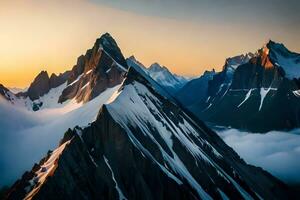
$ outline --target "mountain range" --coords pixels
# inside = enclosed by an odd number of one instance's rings
[[[222,71],[214,74],[207,73],[198,79],[205,79],[206,87],[200,91],[201,97],[197,98],[190,102],[186,102],[185,93],[195,93],[197,86],[187,87],[188,85],[180,90],[177,96],[179,101],[200,119],[214,124],[248,130],[254,132],[266,132],[272,130],[289,130],[299,127],[299,102],[300,54],[289,51],[283,44],[281,44],[270,41],[254,54],[250,53],[227,59]],[[204,84],[199,82],[198,87]]]
[[[207,71],[201,77],[191,80],[171,73],[167,68],[155,63],[147,68],[133,57],[125,59],[119,47],[110,34],[106,33],[96,40],[94,46],[78,58],[75,66],[70,70],[57,75],[53,74],[49,77],[47,71],[42,71],[33,81],[27,91],[15,94],[0,84],[1,103],[0,108],[8,117],[0,123],[5,131],[1,135],[4,139],[0,145],[10,163],[2,167],[0,176],[6,178],[6,173],[13,177],[28,169],[6,192],[4,199],[283,199],[294,198],[288,186],[261,168],[249,165],[212,130],[202,121],[228,126],[233,126],[264,131],[271,129],[296,127],[298,124],[288,120],[296,120],[297,114],[290,116],[291,110],[287,110],[288,104],[292,108],[298,97],[297,70],[293,70],[299,62],[299,55],[288,51],[284,46],[271,41],[254,55],[250,53],[227,59],[222,72]],[[248,119],[257,120],[267,116],[268,109],[273,109],[281,104],[274,115],[285,113],[285,115],[264,120],[267,125],[263,126],[259,122],[251,124]],[[282,123],[271,126],[271,120],[279,119],[285,117]],[[26,164],[16,159],[29,154],[30,158],[26,157]],[[17,120],[22,124],[19,128],[9,122]],[[238,115],[234,110],[244,109],[238,113],[246,113],[250,116]],[[10,172],[17,164],[20,164],[18,171]],[[52,151],[46,151],[53,148],[55,144],[59,145]],[[253,113],[256,108],[259,114]],[[17,144],[20,150],[14,149]],[[15,113],[9,113],[13,108]]]

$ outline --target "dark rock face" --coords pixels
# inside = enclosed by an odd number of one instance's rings
[[[250,130],[253,132],[267,132],[271,130],[279,130],[292,129],[300,126],[300,121],[298,120],[300,115],[298,89],[299,91],[299,81],[286,76],[287,73],[297,74],[297,68],[293,69],[289,66],[283,65],[292,61],[286,62],[281,60],[296,60],[300,55],[287,50],[282,44],[278,44],[271,41],[254,55],[246,64],[239,65],[232,75],[232,78],[224,89],[225,71],[221,72],[218,76],[215,76],[208,91],[210,98],[206,103],[204,107],[201,111],[194,109],[194,113],[203,120],[221,125]],[[279,61],[278,55],[282,56]],[[223,84],[213,84],[218,82]],[[213,95],[218,90],[217,95]]]
[[[86,102],[94,98],[106,89],[114,86],[121,83],[128,68],[125,59],[115,41],[107,32],[98,39],[97,39],[92,49],[87,50],[86,54],[79,57],[76,64],[70,72],[70,76],[68,80],[68,85],[62,93],[59,99],[59,104],[69,99],[75,98],[79,102]]]
[[[66,71],[66,72],[59,74],[59,76],[55,75],[57,74],[52,73],[49,80],[49,84],[50,88],[55,88],[66,82],[66,79],[67,81],[70,75],[70,71]]]
[[[69,71],[59,74],[59,76],[53,73],[49,78],[47,71],[41,71],[34,80],[31,84],[26,93],[19,93],[18,96],[28,96],[31,100],[35,100],[44,95],[48,93],[50,89],[55,88],[59,86],[65,82],[69,77],[70,73]]]
[[[100,47],[102,47],[104,51],[112,57],[116,62],[125,67],[127,66],[127,63],[121,51],[116,42],[109,33],[105,33],[105,34],[100,37],[100,38],[96,40],[95,46],[99,48]]]
[[[28,89],[27,94],[31,100],[35,100],[47,93],[48,93],[50,89],[49,78],[47,71],[41,71],[34,80],[31,84],[29,88]]]
[[[206,71],[201,77],[194,79],[190,81],[178,91],[175,95],[178,100],[185,106],[188,107],[192,107],[196,104],[204,104],[204,102],[207,98],[208,94],[207,95],[208,89],[208,84],[211,79],[212,81],[213,76],[215,75],[215,71],[213,70],[211,71]]]
[[[102,107],[96,121],[84,129],[77,128],[67,131],[58,148],[47,156],[29,172],[25,173],[22,178],[14,184],[5,199],[125,199],[219,199],[226,197],[233,199],[251,198],[256,199],[284,199],[291,198],[285,185],[268,173],[259,168],[248,165],[212,131],[191,115],[185,112],[177,105],[160,95],[161,88],[156,87],[132,67],[119,91],[119,96],[111,103]]]
[[[0,95],[5,99],[9,101],[12,99],[11,95],[9,93],[9,89],[7,89],[4,85],[0,84]]]

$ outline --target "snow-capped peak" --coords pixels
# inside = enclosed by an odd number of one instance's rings
[[[160,84],[165,87],[172,93],[176,92],[177,91],[185,85],[189,80],[186,78],[182,76],[179,76],[175,74],[172,74],[165,66],[161,66],[161,65],[157,63],[153,63],[147,70],[149,75],[156,81]]]
[[[228,71],[233,71],[239,66],[246,63],[253,57],[254,57],[254,54],[253,54],[249,52],[250,53],[242,54],[237,56],[231,57],[226,59],[224,69],[226,69]]]
[[[296,78],[296,79],[300,78],[300,54],[292,52],[286,48],[283,44],[274,42],[275,41],[270,40],[266,45],[269,50],[269,56],[271,61],[275,66],[280,67],[283,69],[287,78],[292,79]]]

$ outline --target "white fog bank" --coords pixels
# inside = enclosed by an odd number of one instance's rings
[[[272,131],[264,134],[260,134],[250,133],[242,131],[235,129],[227,129],[225,130],[216,130],[220,137],[222,137],[226,143],[236,151],[247,163],[258,166],[263,168],[278,178],[287,183],[292,184],[300,184],[300,129],[296,129],[292,131],[288,132]]]
[[[68,128],[73,128],[78,125],[82,127],[87,125],[95,120],[101,106],[108,101],[114,92],[117,91],[120,85],[115,86],[115,87],[107,89],[98,96],[85,104],[77,104],[72,101],[65,105],[57,105],[57,107],[49,108],[51,107],[35,112],[26,110],[25,108],[15,106],[0,98],[0,183],[0,188],[5,185],[12,185],[26,170],[30,170],[34,163],[37,162],[46,155],[47,151],[56,148],[60,140]],[[49,104],[49,100],[44,102]]]

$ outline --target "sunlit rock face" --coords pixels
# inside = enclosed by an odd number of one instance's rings
[[[115,41],[107,32],[98,39],[97,39],[92,49],[87,50],[86,54],[79,57],[76,64],[71,71],[69,79],[67,81],[68,84],[66,88],[62,93],[59,99],[60,104],[61,103],[69,99],[76,98],[77,102],[86,102],[94,98],[106,89],[114,86],[121,83],[128,68],[126,61]]]

